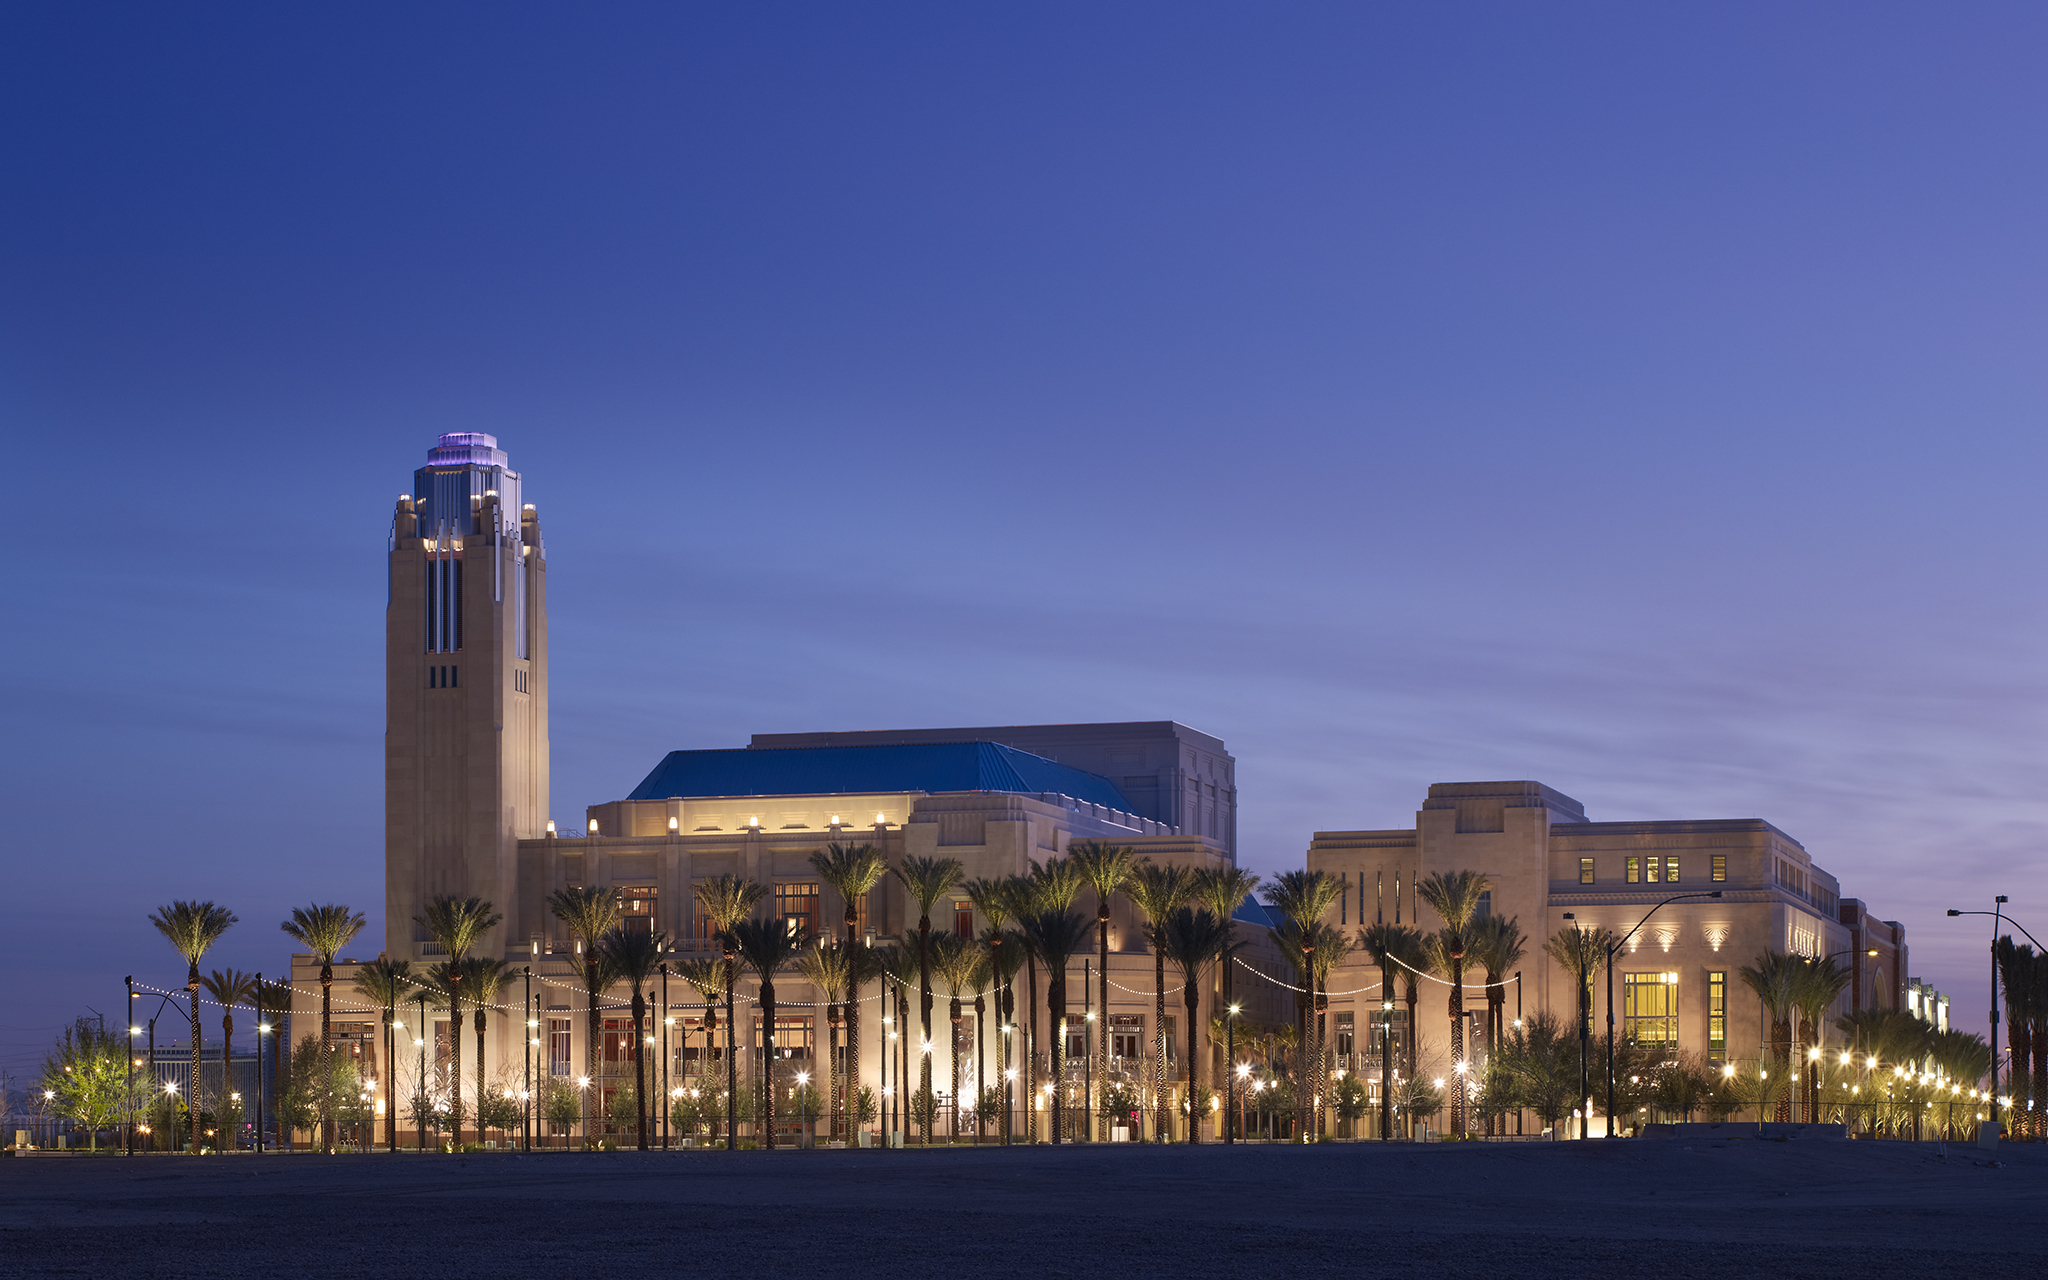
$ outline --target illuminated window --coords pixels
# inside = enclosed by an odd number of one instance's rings
[[[628,886],[617,889],[617,896],[620,913],[620,926],[624,931],[645,933],[653,930],[656,914],[657,888],[653,886]]]
[[[954,906],[954,933],[958,938],[971,940],[975,936],[974,911],[971,902],[957,900]]]
[[[1336,1014],[1336,1024],[1334,1030],[1335,1050],[1340,1059],[1349,1057],[1354,1051],[1355,1014],[1350,1011],[1341,1011]]]
[[[1678,1042],[1677,1008],[1678,1004],[1678,986],[1676,973],[1625,973],[1624,980],[1623,1036],[1635,1044],[1676,1049]]]
[[[1647,857],[1646,876],[1646,882],[1653,883],[1661,883],[1662,859],[1658,856],[1654,856]]]
[[[1666,883],[1678,883],[1680,879],[1680,867],[1679,858],[1674,855],[1665,857],[1665,877]]]
[[[631,1064],[634,1060],[634,1044],[633,1023],[630,1018],[604,1018],[603,1025],[602,1060],[608,1064],[624,1063]]]
[[[1726,1055],[1726,971],[1708,971],[1707,976],[1708,1036],[1709,1057],[1715,1060],[1724,1060]]]
[[[548,1032],[548,1052],[549,1072],[551,1076],[566,1078],[572,1074],[572,1020],[567,1018],[549,1018],[547,1022]]]
[[[777,1058],[809,1060],[813,1057],[814,1044],[813,1035],[814,1020],[811,1014],[786,1014],[779,1010],[775,1022],[775,1048]],[[754,1016],[755,1045],[763,1046],[761,1015],[757,1011]],[[935,1025],[934,1031],[936,1040],[937,1029]]]
[[[1724,882],[1727,878],[1727,854],[1716,854],[1711,856],[1711,880],[1715,882]]]
[[[1114,1057],[1136,1059],[1144,1057],[1142,1028],[1143,1018],[1137,1015],[1114,1015],[1109,1019],[1112,1039],[1111,1052]]]
[[[1631,856],[1626,859],[1626,870],[1625,879],[1627,883],[1639,883],[1641,878],[1641,858]]]
[[[1594,859],[1590,857],[1582,857],[1579,861],[1579,883],[1584,884],[1595,884]]]
[[[778,882],[775,887],[776,909],[778,917],[792,934],[809,937],[817,935],[819,920],[819,887],[816,881]]]

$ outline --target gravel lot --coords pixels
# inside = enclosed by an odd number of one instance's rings
[[[1795,1277],[2042,1276],[2048,1267],[2040,1220],[2048,1199],[2048,1150],[1870,1143],[1599,1141],[1518,1145],[999,1149],[918,1151],[287,1157],[12,1158],[0,1162],[0,1275],[398,1277],[649,1276],[691,1273],[912,1278],[990,1274],[1280,1277],[1333,1275],[1446,1277],[1481,1261],[1521,1276]]]

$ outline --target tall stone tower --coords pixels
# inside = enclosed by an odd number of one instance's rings
[[[412,493],[399,498],[390,538],[387,616],[386,841],[386,953],[396,959],[427,960],[439,955],[415,920],[427,900],[442,894],[485,897],[511,922],[518,919],[516,840],[542,835],[549,799],[548,662],[545,557],[536,510],[521,501],[521,480],[491,434],[443,434],[415,476]],[[480,942],[478,952],[502,956],[505,925]]]

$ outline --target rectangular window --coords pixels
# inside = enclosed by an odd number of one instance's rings
[[[1665,857],[1665,883],[1678,883],[1680,879],[1680,873],[1679,858],[1675,855]]]
[[[1080,1063],[1087,1052],[1085,1024],[1084,1016],[1079,1014],[1069,1014],[1066,1019],[1065,1056],[1069,1063]]]
[[[1626,859],[1625,868],[1626,866],[1625,878],[1626,882],[1632,884],[1641,882],[1641,858],[1632,856]]]
[[[1384,885],[1384,870],[1376,872],[1376,923],[1385,923],[1384,907],[1385,903]]]
[[[1144,1058],[1142,1026],[1142,1017],[1135,1015],[1114,1015],[1110,1018],[1111,1052],[1113,1057],[1136,1060]]]
[[[1724,882],[1727,878],[1727,854],[1714,854],[1711,859],[1711,880],[1715,882]]]
[[[1484,920],[1491,916],[1491,891],[1487,890],[1480,893],[1474,916],[1474,920]]]
[[[459,688],[459,679],[458,668],[452,665],[448,668],[449,678],[449,688]]]
[[[1636,1044],[1650,1047],[1676,1049],[1678,1042],[1677,1010],[1678,986],[1676,973],[1631,973],[1624,976],[1623,1036]]]
[[[957,938],[972,940],[975,935],[974,910],[971,902],[956,901],[954,905],[954,932]]]
[[[1662,858],[1654,855],[1647,858],[1646,875],[1647,883],[1660,883],[1662,879]]]
[[[1334,1035],[1336,1053],[1340,1059],[1347,1058],[1355,1052],[1355,1014],[1351,1011],[1339,1011],[1336,1015]]]
[[[816,936],[819,923],[819,886],[817,881],[778,882],[775,887],[776,909],[778,917],[793,935]]]
[[[603,1039],[601,1059],[605,1064],[624,1064],[629,1067],[634,1060],[633,1043],[633,1026],[631,1018],[604,1018],[603,1023]]]
[[[1718,1061],[1726,1059],[1726,981],[1727,975],[1725,971],[1708,971],[1707,976],[1708,1049],[1710,1058]]]
[[[1395,877],[1395,911],[1394,922],[1397,926],[1401,923],[1401,902],[1402,890],[1400,874],[1397,870]]]
[[[786,1014],[779,1010],[775,1022],[775,1052],[778,1059],[810,1060],[814,1057],[813,1018],[811,1014]],[[762,1036],[762,1017],[757,1011],[754,1016],[755,1045],[766,1046]],[[938,1056],[936,1046],[940,1038],[939,1028],[934,1026],[935,1061],[945,1061]],[[934,1079],[939,1078],[936,1069]]]
[[[1590,857],[1582,857],[1579,861],[1579,883],[1589,885],[1595,883],[1594,859]]]
[[[1340,895],[1340,926],[1348,926],[1348,917],[1349,880],[1347,875],[1344,882],[1344,888]]]
[[[550,1075],[556,1077],[569,1077],[572,1073],[572,1020],[567,1018],[549,1018],[547,1022],[548,1034],[548,1058]]]
[[[619,925],[624,931],[645,933],[653,931],[656,917],[657,891],[656,886],[631,886],[618,888],[617,895],[620,917]]]

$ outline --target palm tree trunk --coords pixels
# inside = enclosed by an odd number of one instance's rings
[[[1112,1039],[1110,1032],[1108,965],[1108,930],[1110,919],[1109,903],[1106,898],[1099,904],[1098,921],[1098,986],[1101,1027],[1098,1071],[1096,1077],[1102,1090],[1106,1091],[1109,1086]],[[1098,1112],[1095,1097],[1087,1099],[1088,1125],[1091,1141],[1094,1137]]]
[[[1418,982],[1412,977],[1404,975],[1404,1001],[1407,1015],[1406,1028],[1406,1050],[1405,1054],[1407,1073],[1412,1081],[1418,1073],[1417,1035],[1418,1027],[1417,1023],[1419,999]]]
[[[1184,1004],[1186,1012],[1187,1029],[1186,1033],[1188,1082],[1187,1097],[1187,1114],[1188,1120],[1187,1143],[1199,1144],[1199,1116],[1197,1096],[1199,1091],[1196,1024],[1198,1011],[1199,994],[1194,976],[1190,975],[1184,989]]]
[[[232,1035],[233,1027],[232,1010],[223,1012],[223,1072],[222,1095],[224,1102],[231,1094]],[[229,1135],[224,1130],[220,1135],[221,1141],[218,1145],[218,1149],[224,1151],[229,1149],[226,1144]],[[96,1149],[96,1133],[93,1141]]]
[[[635,1059],[637,1150],[648,1151],[648,1115],[644,1045],[644,1027],[646,1003],[637,981],[634,985],[633,1006]]]
[[[1065,979],[1064,968],[1053,970],[1049,963],[1048,989],[1047,994],[1049,1030],[1051,1035],[1050,1062],[1053,1092],[1049,1113],[1051,1121],[1051,1142],[1056,1145],[1062,1142],[1061,1121],[1064,1096]]]
[[[985,1013],[984,998],[978,994],[975,1001],[976,1025],[976,1076],[977,1092],[974,1116],[974,1129],[976,1144],[980,1146],[980,1140],[983,1135],[980,1111],[985,1089]]]
[[[764,1044],[764,1107],[763,1150],[773,1150],[775,1146],[775,1101],[776,1097],[774,1028],[775,1024],[775,995],[772,981],[764,976],[760,983]]]
[[[200,1044],[201,1028],[198,1006],[200,984],[197,965],[193,962],[188,977],[188,992],[190,1000],[192,1065],[190,1086],[188,1093],[188,1108],[190,1136],[190,1153],[196,1155],[200,1152],[200,1113],[202,1106],[201,1054]]]
[[[480,1002],[476,1007],[473,1017],[474,1032],[476,1037],[477,1057],[476,1063],[478,1111],[478,1139],[481,1144],[485,1137],[481,1113],[483,1108],[486,1086],[485,1037],[487,1026],[487,1013]]]
[[[1461,1138],[1466,1134],[1466,1102],[1467,1082],[1464,1076],[1469,1074],[1469,1065],[1466,1073],[1459,1073],[1456,1068],[1465,1062],[1463,1003],[1463,955],[1453,953],[1451,960],[1451,989],[1449,994],[1450,1038],[1453,1067],[1452,1083],[1455,1089],[1452,1105],[1452,1124],[1454,1134]]]
[[[384,1039],[386,1047],[386,1062],[383,1069],[387,1100],[386,1125],[387,1148],[390,1153],[396,1153],[396,1130],[397,1112],[395,1102],[396,1053],[395,1038],[395,999],[387,1002],[384,1012]],[[262,1137],[259,1133],[258,1137],[259,1149]],[[393,988],[395,997],[396,983]]]
[[[450,1087],[449,1109],[451,1133],[451,1149],[459,1152],[462,1146],[462,1083],[461,1060],[462,1024],[459,1009],[459,979],[452,974],[449,989],[450,1019],[450,1065],[448,1078]]]
[[[729,1152],[737,1150],[736,1121],[737,1093],[737,1076],[735,1026],[735,999],[736,971],[728,961],[725,997],[726,1027],[726,1063],[728,1082],[727,1103],[726,1148]]]
[[[920,1026],[919,1063],[920,1097],[929,1099],[931,1091],[931,1065],[929,1052],[932,1006],[929,958],[930,917],[922,914],[919,921]],[[927,1105],[923,1108],[924,1119],[920,1122],[922,1145],[931,1146],[934,1107]]]
[[[1169,1136],[1171,1119],[1166,1089],[1166,1079],[1168,1044],[1165,1022],[1164,977],[1164,953],[1155,937],[1151,944],[1155,957],[1155,1013],[1154,1036],[1155,1045],[1154,1080],[1155,1105],[1153,1109],[1154,1142],[1164,1143]]]
[[[1027,1099],[1026,1116],[1032,1130],[1032,1140],[1036,1141],[1035,1109],[1039,1092],[1037,1085],[1036,1037],[1039,1015],[1039,1002],[1035,958],[1026,950],[1027,992],[1029,1007],[1029,1020],[1026,1029],[1025,1060],[1027,1064],[1026,1074],[1029,1086]]]
[[[334,1124],[332,1108],[332,1082],[331,997],[332,976],[331,957],[323,956],[320,978],[322,987],[322,1002],[321,1023],[323,1078],[320,1116],[323,1153],[332,1154],[334,1142]]]
[[[960,1114],[959,1084],[960,1080],[958,997],[953,1002],[954,1016],[950,1019],[951,1065],[951,1109],[949,1125],[949,1143],[956,1143],[959,1136]]]
[[[859,1062],[858,1054],[859,960],[855,952],[857,916],[854,903],[848,901],[844,919],[845,934],[849,968],[848,998],[845,1010],[846,1044],[844,1079],[841,1086],[844,1091],[845,1141],[849,1149],[858,1146],[854,1131],[858,1122],[857,1113]]]

